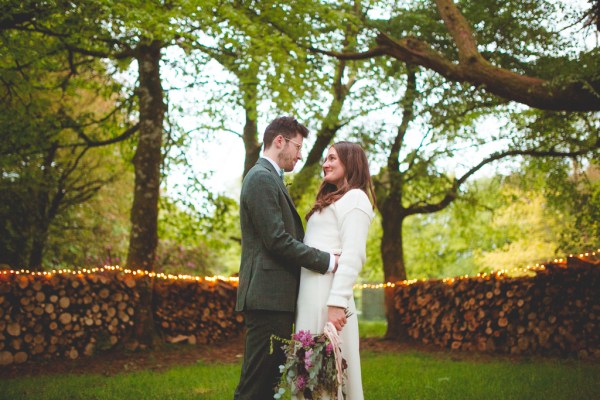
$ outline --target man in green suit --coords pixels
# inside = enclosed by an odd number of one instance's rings
[[[273,398],[274,388],[281,376],[278,366],[284,363],[285,357],[279,345],[273,347],[273,354],[269,354],[271,334],[285,339],[291,336],[294,321],[301,266],[322,273],[333,272],[338,257],[302,244],[304,233],[302,222],[283,182],[283,171],[291,172],[300,158],[303,139],[308,136],[308,129],[291,117],[280,117],[271,122],[266,129],[263,138],[264,149],[263,155],[245,177],[242,186],[240,202],[240,215],[242,238],[242,250],[236,310],[243,312],[246,326],[245,349],[240,381],[234,395],[235,400],[264,400]]]

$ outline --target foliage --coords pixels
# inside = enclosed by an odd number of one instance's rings
[[[68,146],[115,138],[137,118],[135,99],[136,78],[116,80],[115,75],[134,76],[136,51],[152,40],[160,40],[164,57],[161,67],[168,106],[163,175],[190,164],[183,149],[191,145],[194,131],[240,133],[232,117],[257,88],[257,116],[264,118],[273,111],[293,110],[313,128],[331,123],[325,110],[332,97],[338,61],[307,50],[308,46],[359,51],[368,48],[377,29],[399,38],[409,36],[425,41],[446,58],[455,59],[458,52],[432,1],[407,2],[365,1],[350,7],[345,2],[304,0],[295,2],[224,1],[151,3],[132,0],[116,3],[103,0],[91,0],[82,3],[11,1],[2,6],[0,68],[2,79],[0,121],[0,209],[2,254],[11,254],[11,264],[27,265],[35,226],[48,230],[44,263],[53,265],[94,263],[123,257],[129,223],[123,208],[131,200],[125,185],[132,173],[121,160],[131,158],[136,142],[128,141],[120,148],[87,150],[77,170],[84,181],[71,180],[71,189],[88,179],[99,197],[88,201],[86,196],[54,216],[50,224],[38,215],[45,197],[58,195],[62,173],[68,171],[85,146]],[[595,245],[599,232],[598,184],[591,166],[586,176],[569,172],[569,162],[528,160],[526,166],[539,174],[521,178],[518,189],[502,181],[483,183],[482,194],[475,193],[475,184],[459,191],[460,202],[438,215],[417,215],[407,218],[404,230],[407,262],[411,277],[459,275],[483,268],[524,262],[524,258],[547,257],[551,249],[566,253]],[[416,70],[418,97],[414,107],[416,118],[397,157],[405,184],[400,206],[408,207],[442,200],[454,179],[484,156],[501,148],[573,151],[593,144],[598,136],[598,116],[587,113],[541,112],[514,105],[487,92],[483,87],[451,81],[423,68]],[[564,2],[512,1],[462,1],[459,8],[475,31],[479,50],[492,64],[520,74],[547,79],[556,84],[593,81],[599,74],[597,48],[583,41],[591,32],[576,30],[582,24],[580,9]],[[239,233],[235,201],[206,192],[201,174],[188,182],[184,194],[197,202],[166,199],[161,206],[159,259],[172,272],[198,271],[235,272],[239,261]],[[400,95],[405,89],[407,68],[405,64],[381,58],[365,60],[345,60],[346,68],[340,79],[350,90],[339,114],[337,137],[360,140],[369,151],[372,164],[383,165],[397,131]],[[375,220],[370,230],[367,264],[360,275],[363,281],[381,280],[380,220]],[[308,210],[319,183],[313,179],[298,204],[301,216]],[[217,59],[234,74],[215,78],[209,59]],[[200,112],[210,123],[189,129],[187,117]],[[488,131],[484,122],[493,115],[503,125]],[[575,160],[583,171],[597,154]],[[381,185],[389,184],[389,169],[382,168],[379,179]],[[200,89],[200,98],[190,96],[190,88]],[[508,259],[521,251],[527,254],[518,259]],[[483,204],[494,212],[482,210],[475,202]],[[515,218],[528,224],[514,225]],[[560,227],[547,222],[557,220]]]
[[[207,275],[220,274],[230,275],[238,270],[241,251],[239,233],[239,211],[237,203],[231,199],[218,195],[213,201],[215,205],[211,211],[195,208],[193,203],[188,203],[163,197],[161,201],[161,212],[159,218],[159,235],[161,239],[158,250],[157,271],[175,274]]]
[[[43,256],[43,265],[47,267],[95,265],[99,262],[116,262],[115,258],[124,255],[122,244],[127,242],[128,230],[127,210],[131,206],[128,188],[123,188],[123,183],[131,183],[130,175],[115,156],[112,163],[104,163],[100,160],[116,154],[98,149],[94,152],[87,153],[85,162],[74,165],[67,154],[55,159],[52,167],[45,170],[49,174],[39,174],[41,165],[34,161],[37,157],[27,157],[27,161],[17,170],[13,170],[11,177],[0,182],[2,190],[0,212],[3,217],[2,254],[7,257],[6,262],[15,266],[31,266],[30,256],[36,239],[42,234],[46,240]],[[73,177],[65,174],[67,168],[85,169],[85,174],[77,170]],[[35,227],[48,229],[38,235]],[[69,193],[60,198],[62,190]],[[66,175],[65,186],[61,185]]]
[[[130,227],[129,212],[132,203],[131,188],[133,180],[133,172],[130,164],[113,148],[98,151],[102,159],[110,159],[111,163],[104,163],[109,169],[112,178],[109,183],[102,186],[93,198],[73,208],[57,219],[56,223],[51,226],[44,264],[49,267],[56,268],[66,267],[71,268],[83,266],[124,265],[126,258]]]
[[[464,1],[460,3],[432,1],[401,3],[384,1],[379,3],[381,10],[370,23],[381,33],[371,46],[372,53],[363,53],[365,57],[391,55],[399,63],[407,62],[422,66],[444,77],[447,82],[465,82],[465,86],[475,87],[509,100],[539,108],[557,110],[598,110],[598,46],[593,44],[595,32],[589,28],[586,5],[581,2],[537,1],[510,1],[486,0],[482,1]],[[542,90],[536,91],[541,82],[545,84]]]
[[[359,334],[361,339],[366,338],[378,338],[383,337],[385,333],[386,325],[385,321],[380,320],[380,321],[362,321],[359,315]]]
[[[597,247],[600,234],[600,180],[599,167],[596,160],[573,159],[560,162],[552,162],[548,160],[537,160],[527,163],[520,180],[522,185],[526,185],[533,188],[543,194],[547,203],[548,213],[553,215],[561,227],[557,236],[559,251],[564,254],[576,253]]]
[[[595,248],[594,240],[581,245],[581,239],[587,236],[580,233],[595,229],[594,221],[589,225],[576,222],[598,207],[597,200],[590,201],[588,192],[566,191],[567,197],[559,206],[552,203],[557,201],[550,196],[559,192],[548,192],[549,177],[534,166],[539,162],[535,161],[524,165],[521,172],[506,177],[482,178],[471,183],[460,199],[439,213],[427,215],[416,215],[408,219],[405,225],[406,262],[409,278],[440,278],[453,276],[468,275],[496,270],[522,268],[557,257],[563,257],[569,253]],[[576,240],[567,246],[563,244],[567,236],[573,232],[574,226],[579,226],[578,234],[573,236]],[[579,204],[578,209],[565,206],[568,204]],[[549,164],[566,166],[563,162]]]
[[[305,0],[291,4],[287,2],[272,2],[263,4],[259,2],[237,3],[233,2],[220,10],[223,21],[212,33],[210,42],[199,38],[188,46],[212,57],[235,76],[237,90],[215,99],[233,101],[239,106],[244,106],[248,101],[270,103],[273,108],[290,111],[297,103],[319,95],[319,91],[313,90],[327,78],[327,74],[322,71],[323,63],[321,56],[308,52],[300,43],[316,38],[341,24],[345,24],[348,17],[343,11],[318,1]],[[218,113],[211,117],[221,117],[224,123],[228,116]],[[257,120],[257,115],[250,115],[251,119]],[[258,98],[250,98],[255,92]],[[289,23],[293,14],[293,23]]]
[[[383,281],[383,270],[382,266],[383,264],[381,256],[381,248],[380,248],[382,232],[381,223],[381,213],[376,212],[374,220],[372,220],[367,239],[366,252],[366,261],[359,275],[359,282],[372,283],[379,283]]]
[[[130,190],[124,183],[131,183],[131,174],[124,162],[129,153],[126,147],[90,148],[78,137],[80,128],[92,140],[102,140],[121,129],[121,113],[110,92],[102,94],[102,90],[111,82],[94,73],[71,79],[67,92],[55,84],[62,79],[60,74],[48,74],[31,65],[28,71],[29,81],[12,81],[11,95],[4,98],[9,103],[0,114],[5,138],[2,142],[2,191],[0,209],[3,217],[2,254],[9,257],[6,261],[15,266],[31,266],[31,255],[36,237],[45,237],[46,242],[43,252],[43,265],[49,267],[94,265],[98,263],[114,263],[126,253],[122,245],[127,242],[129,221],[126,212],[131,203]],[[41,228],[38,234],[33,227]]]
[[[78,247],[77,241],[66,240],[69,229],[81,229],[85,222],[76,219],[76,209],[93,197],[100,188],[114,178],[118,163],[105,163],[104,158],[112,159],[120,157],[119,149],[93,149],[90,142],[101,140],[122,129],[123,114],[116,94],[121,86],[105,75],[105,66],[99,62],[84,62],[78,56],[67,60],[59,55],[59,41],[51,39],[43,41],[40,34],[25,35],[2,29],[0,68],[4,83],[0,92],[0,127],[2,125],[0,151],[0,221],[0,247],[3,261],[14,266],[33,267],[74,262],[72,255]],[[69,243],[63,251],[54,251],[46,255],[47,246],[55,246],[62,241]],[[86,256],[85,251],[76,257],[80,264]]]
[[[520,268],[543,262],[558,256],[557,252],[556,233],[560,228],[553,214],[547,212],[543,195],[533,190],[522,190],[505,186],[498,195],[509,199],[503,206],[492,214],[491,227],[502,234],[490,249],[476,248],[474,252],[474,262],[478,265],[477,272],[488,272],[496,270]]]
[[[237,202],[225,196],[218,195],[215,199],[214,204],[215,204],[213,213],[203,219],[203,229],[205,233],[205,242],[210,249],[215,253],[215,263],[212,270],[217,273],[227,275],[232,275],[238,272],[241,254],[241,242],[239,214],[239,206]]]

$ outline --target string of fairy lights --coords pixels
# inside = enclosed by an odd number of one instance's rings
[[[135,276],[146,276],[153,278],[168,280],[189,280],[201,282],[204,281],[208,282],[225,281],[223,282],[238,283],[238,277],[227,277],[219,275],[202,277],[182,274],[167,274],[139,269],[135,270],[131,269],[123,268],[117,265],[115,266],[104,265],[106,266],[100,267],[77,269],[62,269],[47,271],[31,271],[26,269],[16,270],[8,270],[0,271],[0,274],[23,275],[51,277],[54,275],[82,275],[106,272],[118,272]]]
[[[129,269],[118,266],[107,266],[78,269],[62,269],[47,271],[32,271],[27,269],[13,270],[14,269],[0,271],[0,276],[5,275],[41,276],[49,278],[55,275],[79,275],[93,274],[105,272],[117,272],[139,277],[146,276],[150,278],[154,278],[173,281],[180,280],[215,283],[221,281],[236,285],[240,282],[238,277],[226,277],[221,275],[205,276],[204,277],[184,274],[167,274],[160,272],[156,272],[139,269]],[[465,279],[476,278],[488,279],[527,274],[534,272],[545,270],[547,263],[562,264],[566,264],[566,258],[556,258],[544,264],[539,264],[532,265],[522,268],[504,269],[498,270],[488,273],[479,273],[475,275],[465,275],[457,277],[443,278],[442,282],[449,284]],[[430,279],[413,279],[394,282],[388,282],[376,284],[367,283],[354,285],[354,289],[372,289],[393,288],[397,286],[408,286],[420,281],[426,281]],[[567,257],[592,258],[600,257],[600,248],[594,251],[571,254]]]
[[[539,271],[545,271],[547,263],[562,264],[566,264],[566,258],[556,258],[544,264],[537,264],[524,267],[520,267],[509,269],[504,269],[498,270],[488,273],[479,273],[475,275],[466,275],[455,277],[443,278],[442,282],[446,284],[452,284],[458,281],[465,279],[480,278],[484,279],[501,278],[509,276],[524,275]],[[413,279],[394,282],[388,282],[376,284],[372,284],[368,283],[355,285],[354,289],[376,289],[393,288],[397,286],[409,286],[420,281],[421,282],[431,280],[423,278],[424,279]],[[569,254],[569,258],[575,257],[584,258],[596,257],[600,256],[600,248],[594,251],[583,252],[576,254]]]

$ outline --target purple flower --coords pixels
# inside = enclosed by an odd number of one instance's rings
[[[299,375],[296,380],[296,388],[298,391],[302,391],[305,387],[307,383],[307,379],[305,375]]]
[[[329,356],[330,356],[333,351],[333,347],[331,343],[328,343],[326,346],[326,355]]]
[[[310,331],[306,331],[302,330],[297,333],[293,335],[293,339],[300,342],[301,343],[303,347],[309,347],[313,345],[314,345],[314,339]]]
[[[311,367],[312,366],[312,362],[310,358],[314,350],[310,349],[305,352],[305,366],[307,369]]]

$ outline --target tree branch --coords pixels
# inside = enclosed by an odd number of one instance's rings
[[[402,119],[397,131],[397,134],[391,148],[388,160],[388,168],[391,174],[400,172],[400,165],[399,158],[401,149],[404,143],[404,139],[410,124],[414,118],[414,106],[415,100],[418,96],[416,86],[416,77],[417,67],[411,64],[407,64],[407,84],[404,98],[401,100],[402,110]]]
[[[90,147],[98,147],[112,144],[120,142],[126,140],[139,130],[140,126],[139,122],[132,126],[128,128],[122,133],[119,135],[110,139],[98,141],[91,138],[83,132],[82,127],[74,122],[75,121],[69,120],[74,123],[68,125],[67,127],[72,129],[77,132],[78,137],[83,140],[84,143],[78,143],[66,145],[59,146],[64,148],[71,147],[78,147],[83,146]]]
[[[488,63],[481,55],[477,49],[477,44],[470,26],[464,17],[459,11],[452,0],[435,0],[441,16],[459,52],[459,59],[461,63],[473,63],[475,62]]]
[[[436,203],[423,203],[425,202],[416,203],[406,208],[406,215],[433,213],[441,210],[447,207],[453,201],[458,197],[458,188],[463,184],[474,174],[486,165],[504,158],[516,156],[547,157],[574,157],[581,156],[596,150],[600,149],[600,136],[593,145],[589,148],[574,151],[536,150],[532,149],[526,150],[511,150],[495,153],[484,159],[480,163],[473,167],[458,179],[455,179],[451,187],[442,200]]]
[[[310,46],[306,48],[315,53],[331,56],[343,60],[359,60],[368,59],[384,55],[388,54],[387,53],[385,48],[377,46],[365,52],[342,52],[328,51]]]
[[[366,59],[386,55],[402,62],[419,65],[434,71],[451,81],[470,83],[500,97],[536,108],[547,110],[582,111],[600,111],[600,79],[596,78],[589,81],[581,79],[557,83],[537,77],[519,74],[512,71],[494,66],[479,53],[471,28],[452,0],[436,0],[439,12],[458,50],[458,60],[451,60],[433,49],[428,43],[415,37],[393,38],[384,32],[380,32],[376,38],[376,46],[365,52],[357,53],[342,53],[311,48],[312,51],[342,59]]]

